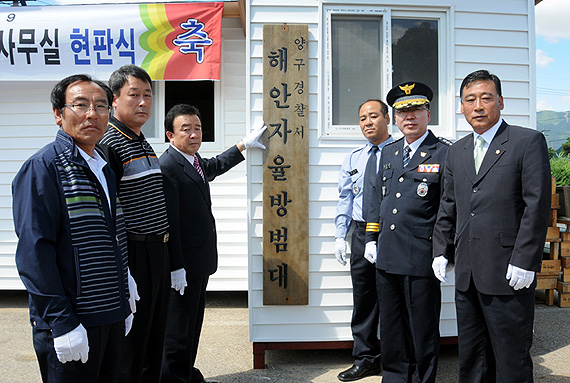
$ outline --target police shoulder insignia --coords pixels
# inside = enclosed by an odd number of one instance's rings
[[[358,173],[358,170],[356,169],[352,169],[354,170],[351,170],[347,173],[351,176]]]
[[[443,137],[438,137],[438,140],[443,143],[449,146],[453,144],[453,142]]]

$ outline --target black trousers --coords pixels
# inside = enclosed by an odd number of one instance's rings
[[[159,380],[169,299],[170,285],[170,265],[167,244],[160,242],[150,242],[128,241],[129,269],[136,283],[140,299],[137,303],[133,322],[133,326],[126,339],[125,350],[122,357],[118,382],[125,383],[137,383],[142,382],[155,383]]]
[[[528,290],[527,294],[500,296],[480,294],[477,290],[472,280],[469,289],[464,292],[456,290],[456,304],[458,332],[460,375],[460,382],[466,383],[477,382],[490,382],[511,383],[533,382],[533,367],[530,350],[532,344],[534,312],[534,288]]]
[[[183,295],[172,289],[170,295],[170,303],[165,342],[161,378],[160,383],[176,383],[180,382],[195,383],[204,381],[204,375],[194,366],[196,359],[199,342],[204,316],[206,292],[209,277],[195,279],[190,279]]]
[[[88,339],[89,349],[87,362],[76,361],[61,363],[57,358],[54,346],[51,330],[41,330],[33,327],[33,344],[39,364],[43,383],[106,383],[113,382],[117,375],[119,367],[119,361],[125,341],[125,331],[124,320],[110,325],[86,328]]]
[[[353,351],[354,364],[358,366],[367,368],[379,366],[380,350],[378,339],[379,312],[376,285],[376,269],[374,264],[372,264],[364,258],[365,236],[365,227],[362,225],[357,225],[352,233],[351,254],[350,262],[353,291],[353,308],[351,324],[351,328],[354,342]]]
[[[379,269],[377,273],[378,294],[380,299],[380,317],[383,377],[382,382],[415,382],[435,382],[438,362],[440,342],[439,325],[441,302],[441,295],[440,282],[434,276],[428,277],[418,277],[405,275],[391,274]]]

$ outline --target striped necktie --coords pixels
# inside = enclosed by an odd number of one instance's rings
[[[485,155],[484,148],[485,140],[482,136],[478,136],[476,140],[475,146],[474,157],[475,166],[476,174],[477,174],[480,168],[482,162]]]
[[[194,156],[194,166],[197,171],[200,175],[203,181],[205,182],[205,178],[201,167],[198,160],[197,156]]]
[[[403,167],[405,168],[408,164],[410,160],[410,154],[411,150],[410,146],[405,146],[404,150],[403,163]]]

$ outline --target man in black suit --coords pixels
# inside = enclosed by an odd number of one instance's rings
[[[178,104],[169,111],[165,119],[165,130],[171,145],[159,159],[164,182],[164,188],[170,229],[169,250],[171,257],[171,270],[184,269],[188,285],[187,289],[176,290],[174,283],[171,292],[161,376],[161,382],[186,382],[195,383],[205,381],[202,373],[194,366],[204,314],[206,288],[209,276],[216,271],[218,259],[217,253],[215,220],[211,208],[211,200],[209,184],[215,177],[224,173],[244,160],[242,151],[251,147],[266,148],[257,141],[266,127],[261,122],[242,140],[214,158],[204,159],[197,153],[202,142],[201,118],[198,109],[193,106],[185,104]]]
[[[380,310],[380,332],[382,356],[383,382],[435,382],[439,350],[439,321],[441,301],[440,282],[435,278],[431,269],[432,257],[432,235],[440,200],[443,165],[449,144],[446,140],[437,138],[427,127],[430,120],[429,104],[434,94],[427,85],[417,82],[406,82],[396,86],[387,94],[387,103],[393,107],[396,124],[403,134],[403,138],[385,146],[383,150],[376,185],[373,193],[378,196],[377,202],[367,215],[365,257],[372,263],[376,262],[376,279]]]
[[[543,135],[537,131],[507,124],[500,116],[503,105],[500,79],[483,69],[467,75],[460,86],[461,111],[475,132],[458,141],[449,149],[444,175],[444,189],[434,233],[433,268],[435,274],[442,282],[446,282],[446,274],[455,264],[456,303],[459,345],[460,382],[533,382],[532,363],[529,351],[532,343],[534,310],[535,274],[540,268],[550,211],[551,190],[549,161],[546,142]]]

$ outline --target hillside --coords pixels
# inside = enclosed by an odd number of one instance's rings
[[[561,147],[562,143],[566,142],[570,135],[570,112],[540,111],[537,114],[537,129],[543,132],[547,140],[549,147],[553,147],[556,151]]]

